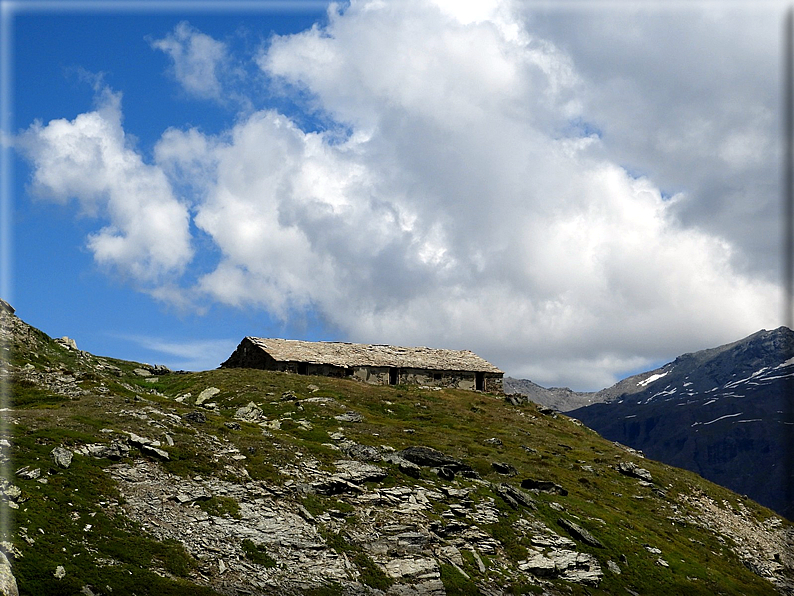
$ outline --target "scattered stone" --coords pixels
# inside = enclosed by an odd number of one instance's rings
[[[0,493],[5,500],[11,504],[11,502],[19,500],[22,494],[20,487],[15,486],[10,483],[4,478],[0,477]]]
[[[531,479],[524,479],[521,483],[521,488],[532,490],[537,490],[541,492],[545,492],[562,496],[567,496],[568,490],[559,485],[550,481]]]
[[[419,478],[421,474],[421,467],[403,458],[395,453],[389,453],[383,457],[383,461],[397,465],[399,470],[403,473],[414,478]]]
[[[306,388],[309,392],[313,393],[319,390],[319,386],[318,386],[314,384],[309,384]]]
[[[620,462],[617,468],[620,473],[648,482],[653,482],[651,473],[646,469],[638,467],[634,462]]]
[[[296,400],[298,397],[295,392],[291,390],[286,390],[288,391],[283,392],[281,396],[281,400],[284,401]]]
[[[262,419],[264,417],[261,409],[254,402],[250,402],[245,406],[238,408],[234,415],[234,418],[245,421],[255,423]],[[238,428],[239,430],[239,423]]]
[[[66,576],[66,572],[64,567],[60,565],[59,564],[54,572],[54,576],[59,580]]]
[[[196,405],[200,405],[209,399],[220,393],[220,389],[214,387],[210,387],[200,392],[196,400]]]
[[[4,553],[0,550],[0,595],[5,596],[19,596],[18,587],[9,561]]]
[[[118,460],[128,456],[130,449],[128,445],[120,441],[112,441],[110,444],[102,443],[89,444],[82,447],[79,451],[81,454],[97,458],[105,458],[113,460]]]
[[[206,423],[206,416],[202,412],[198,411],[193,411],[185,414],[183,417],[186,420],[195,423]]]
[[[619,566],[613,561],[608,559],[607,564],[607,568],[614,574],[619,575],[621,574],[621,570]]]
[[[661,550],[655,547],[645,544],[646,545],[642,545],[646,548],[646,550],[652,554],[661,554],[662,552]]]
[[[563,518],[558,518],[557,523],[568,531],[573,537],[582,541],[591,546],[598,548],[605,548],[603,544],[588,531],[580,526]]]
[[[492,483],[491,488],[511,506],[512,508],[517,509],[521,506],[536,510],[536,506],[532,498],[525,492],[506,483],[502,483],[498,485]]]
[[[54,340],[54,342],[59,344],[66,348],[74,351],[78,351],[77,345],[75,340],[66,336],[62,337]]]
[[[50,452],[50,457],[56,465],[63,468],[67,468],[71,465],[73,454],[70,450],[62,447],[56,447]]]
[[[171,460],[170,459],[170,455],[166,451],[154,446],[150,444],[144,444],[139,447],[142,453],[155,456],[167,461]]]
[[[453,471],[457,471],[469,467],[461,461],[446,455],[435,449],[424,446],[411,446],[397,453],[399,456],[417,465],[431,467],[445,467]]]
[[[152,374],[157,375],[155,376],[160,376],[168,374],[172,372],[168,367],[164,365],[158,364],[159,365],[154,365],[151,369]]]
[[[38,468],[30,470],[29,466],[25,466],[16,471],[16,475],[24,478],[32,480],[40,477],[42,469]]]
[[[554,560],[546,556],[542,553],[538,553],[529,559],[518,564],[519,569],[523,571],[527,571],[538,577],[553,577],[558,571],[557,567]]]
[[[387,472],[379,466],[358,461],[348,460],[340,460],[334,463],[340,472],[338,476],[357,484],[362,484],[368,481],[379,481],[387,476]]]
[[[380,461],[383,459],[380,450],[375,447],[351,442],[342,445],[342,452],[350,458],[361,461]]]
[[[487,445],[498,446],[502,446],[503,442],[498,438],[496,437],[495,437],[487,439],[482,442]]]
[[[338,421],[343,422],[356,423],[360,423],[364,421],[364,417],[360,413],[352,411],[349,411],[333,417]]]
[[[241,430],[241,425],[237,422],[230,421],[230,422],[223,423],[225,427],[230,429],[231,430]]]
[[[391,577],[397,579],[405,579],[410,578],[416,580],[436,580],[440,579],[440,570],[437,563],[434,559],[426,558],[414,558],[399,558],[388,561],[384,566],[386,573]]]
[[[515,467],[508,463],[504,462],[492,462],[492,468],[498,473],[504,475],[514,476],[518,473]]]
[[[570,550],[561,550],[553,549],[547,552],[535,554],[525,561],[519,562],[518,566],[520,570],[529,572],[539,577],[552,578],[559,578],[574,583],[580,583],[596,587],[604,575],[597,561],[592,555],[585,553],[580,553]]]
[[[559,535],[546,528],[543,534],[533,535],[531,538],[532,545],[546,548],[549,547],[557,550],[561,549],[568,550],[576,550],[576,544],[574,541]]]
[[[133,369],[133,373],[141,377],[148,377],[152,376],[152,373],[147,369],[139,368]]]

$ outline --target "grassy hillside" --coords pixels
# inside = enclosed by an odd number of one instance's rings
[[[512,406],[495,394],[405,386],[375,387],[353,381],[239,369],[143,376],[153,367],[73,351],[6,314],[2,330],[14,347],[8,372],[10,399],[3,452],[8,472],[1,505],[14,519],[5,544],[21,594],[345,594],[413,593],[482,594],[791,594],[792,528],[763,507],[688,472],[662,465],[606,440],[567,416],[540,412],[535,405]],[[411,446],[429,446],[458,462],[440,466],[415,466],[395,456]],[[61,446],[74,454],[68,469],[52,461],[52,450]],[[625,473],[630,462],[650,473],[652,482]],[[540,489],[520,488],[525,480],[546,481]]]

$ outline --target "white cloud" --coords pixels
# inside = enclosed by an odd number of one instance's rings
[[[729,196],[750,196],[759,174],[756,152],[772,152],[766,131],[773,118],[762,106],[723,134],[720,119],[692,99],[684,103],[695,112],[685,120],[678,111],[673,126],[663,127],[663,102],[646,98],[662,89],[633,65],[602,80],[572,37],[518,13],[519,5],[497,2],[467,6],[406,0],[399,3],[361,1],[330,9],[327,26],[273,39],[256,60],[269,79],[309,97],[313,115],[333,124],[327,132],[308,132],[274,109],[248,113],[229,130],[213,137],[197,130],[166,130],[155,150],[156,166],[145,166],[135,154],[115,149],[138,167],[116,170],[170,181],[192,197],[193,222],[221,254],[218,265],[183,282],[183,294],[245,308],[260,307],[286,319],[304,310],[313,311],[352,340],[473,349],[514,376],[526,376],[542,384],[598,389],[613,382],[617,374],[688,351],[709,347],[779,323],[778,287],[765,275],[750,274],[751,255],[729,225],[725,234],[692,214],[692,205],[715,200],[716,161],[751,173],[732,175]],[[101,205],[91,181],[71,171],[106,172],[108,167],[87,150],[69,158],[31,149],[36,166],[34,184],[61,198],[77,194],[85,208]],[[93,138],[123,147],[122,130],[94,112],[58,126],[74,129],[86,121],[101,127]],[[653,67],[660,64],[642,42],[647,24],[623,23],[627,35],[616,47],[631,58],[632,40]],[[136,243],[123,259],[110,242],[95,253],[133,262],[147,247]],[[632,148],[651,176],[631,176],[623,166]],[[688,158],[707,156],[708,172],[702,180]],[[32,127],[28,139],[42,139],[59,127]],[[155,291],[160,298],[179,295],[170,283]],[[669,157],[681,170],[653,161]],[[191,257],[189,250],[176,253],[182,265]],[[589,39],[607,42],[582,24]],[[64,148],[64,142],[49,141],[41,147]],[[748,94],[735,106],[755,105]],[[681,191],[664,198],[659,187]],[[659,73],[676,82],[676,71]],[[185,24],[191,38],[203,35]],[[702,100],[709,89],[691,95]],[[168,194],[167,205],[181,205]]]
[[[234,350],[240,340],[224,339],[204,340],[206,339],[176,341],[170,338],[166,338],[137,335],[124,335],[120,337],[142,348],[145,352],[142,359],[153,359],[153,364],[163,364],[174,370],[191,370],[195,371],[216,369]]]
[[[221,70],[228,61],[228,54],[226,45],[197,30],[184,20],[176,26],[173,32],[166,35],[163,39],[151,41],[152,47],[166,53],[172,60],[174,76],[187,92],[199,98],[220,100],[222,96],[222,88],[219,76]]]
[[[781,91],[784,3],[677,3],[674,8],[655,2],[610,5],[600,4],[589,10],[534,11],[529,3],[522,7],[536,34],[556,40],[572,60],[583,83],[581,98],[588,120],[603,132],[604,150],[609,159],[649,175],[667,191],[688,191],[673,209],[684,223],[723,237],[743,253],[751,268],[769,279],[778,279],[780,250],[779,227],[781,188]]]
[[[100,265],[107,266],[146,284],[160,283],[164,277],[180,273],[192,257],[189,230],[189,216],[186,206],[173,195],[169,181],[160,169],[145,163],[129,145],[121,124],[120,95],[104,89],[99,96],[96,110],[80,115],[73,120],[53,120],[46,125],[35,123],[17,139],[18,145],[34,165],[31,187],[33,192],[41,198],[62,203],[76,197],[85,213],[108,220],[108,225],[88,237],[87,245]]]
[[[203,289],[229,304],[257,303],[277,311],[310,305],[356,340],[473,347],[514,374],[530,374],[537,382],[597,387],[638,362],[731,340],[777,321],[777,286],[737,270],[733,246],[718,235],[680,223],[675,211],[687,194],[666,201],[649,178],[634,178],[612,161],[602,138],[565,138],[571,119],[584,117],[584,84],[571,59],[550,41],[533,37],[520,22],[507,23],[504,9],[494,23],[485,12],[460,19],[427,3],[386,4],[362,1],[330,15],[328,26],[274,39],[258,61],[267,74],[311,93],[316,109],[353,128],[346,143],[330,143],[331,135],[305,134],[281,116],[263,113],[236,126],[232,140],[224,149],[213,199],[199,209],[196,222],[217,241],[226,258],[219,269],[202,280]]]

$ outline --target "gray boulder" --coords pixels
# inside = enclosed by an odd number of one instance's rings
[[[364,418],[360,413],[352,411],[348,411],[334,417],[337,420],[341,422],[359,423],[363,422]]]
[[[213,387],[209,387],[201,392],[198,396],[196,400],[196,405],[200,405],[209,399],[220,393],[220,389]]]
[[[505,462],[492,462],[492,468],[498,473],[503,475],[516,476],[517,472],[516,468],[510,464]]]
[[[62,447],[56,447],[50,452],[50,457],[56,465],[63,468],[67,468],[71,465],[73,454],[70,450]]]
[[[234,415],[235,420],[236,419],[254,423],[257,422],[263,418],[263,412],[254,402],[250,402],[245,406],[238,408]]]
[[[202,412],[198,411],[193,411],[185,414],[183,417],[187,421],[195,423],[206,423],[206,416]]]
[[[505,500],[512,508],[517,509],[521,506],[532,509],[536,508],[534,501],[527,493],[506,483],[502,483],[498,485],[494,484],[491,485],[492,490]]]
[[[0,596],[19,596],[18,587],[9,562],[5,554],[0,550]]]
[[[641,468],[632,462],[620,462],[617,469],[621,473],[648,482],[654,482],[651,474],[647,469]]]
[[[550,481],[531,479],[523,479],[520,486],[525,489],[534,490],[562,496],[567,496],[568,491],[561,486],[555,483]]]
[[[591,546],[598,548],[605,548],[603,544],[588,531],[580,526],[570,521],[563,518],[559,518],[557,523],[568,531],[574,538],[582,541]]]

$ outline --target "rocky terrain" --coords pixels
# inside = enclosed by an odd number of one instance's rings
[[[605,440],[576,420],[530,403],[514,406],[495,394],[405,386],[375,387],[353,381],[240,369],[186,373],[89,354],[67,337],[56,341],[21,321],[5,303],[0,305],[5,417],[0,431],[1,489],[0,593],[41,595],[194,594],[250,595],[291,594],[323,595],[562,594],[794,594],[794,528],[768,509],[692,474],[648,459],[631,449]]]

